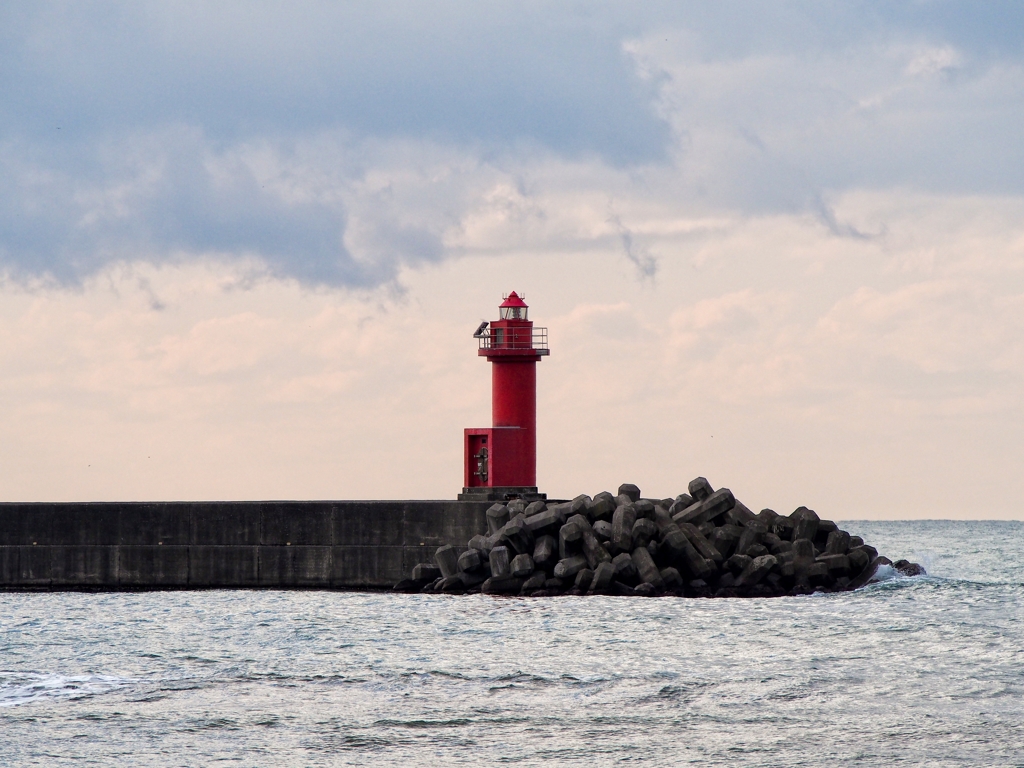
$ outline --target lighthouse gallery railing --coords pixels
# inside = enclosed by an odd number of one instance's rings
[[[514,350],[535,350],[540,354],[547,354],[549,350],[548,343],[548,329],[544,327],[535,327],[531,329],[508,328],[488,329],[479,336],[479,349]]]

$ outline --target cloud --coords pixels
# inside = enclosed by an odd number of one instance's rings
[[[962,3],[792,3],[764,6],[725,2],[710,6],[646,3],[641,7],[528,3],[338,5],[333,3],[176,5],[144,3],[8,6],[0,13],[0,268],[16,279],[78,283],[115,262],[221,259],[258,264],[267,274],[311,285],[366,287],[394,283],[403,270],[462,255],[480,227],[500,227],[515,241],[578,249],[594,238],[613,238],[641,277],[651,278],[663,260],[629,211],[650,207],[719,219],[792,213],[812,215],[835,236],[856,238],[884,233],[837,218],[831,201],[850,191],[907,189],[942,194],[1022,195],[1024,151],[1016,135],[1024,116],[1023,13],[1015,3],[991,4],[983,12]],[[612,199],[617,219],[593,218],[593,201]]]

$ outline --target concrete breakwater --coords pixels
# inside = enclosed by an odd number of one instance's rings
[[[486,502],[432,501],[277,501],[251,502],[0,503],[0,590],[115,590],[217,588],[330,588],[369,589],[390,587],[416,563],[430,558],[438,547],[451,541],[464,541],[486,526]]]
[[[775,596],[823,591],[847,591],[866,585],[886,566],[909,576],[925,573],[922,567],[904,560],[894,563],[861,540],[802,506],[786,517],[766,508],[756,515],[724,488],[715,491],[704,477],[689,482],[688,492],[667,499],[643,499],[636,485],[623,484],[614,497],[609,491],[560,503],[511,501],[492,505],[486,512],[487,532],[475,534],[461,552],[449,544],[436,549],[432,562],[419,563],[394,589],[403,592],[485,593],[545,596],[560,594],[675,595],[697,597]]]

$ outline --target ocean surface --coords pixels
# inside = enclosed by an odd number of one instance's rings
[[[317,592],[225,591],[118,594],[0,593],[0,765],[250,766],[425,765],[461,764],[819,766],[1024,766],[1024,522],[843,522],[843,526],[894,560],[903,556],[927,566],[928,577],[896,578],[853,593],[775,599],[493,598]]]

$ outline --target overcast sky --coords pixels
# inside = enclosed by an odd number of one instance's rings
[[[6,3],[0,18],[0,500],[268,498],[453,498],[462,485],[461,429],[489,425],[489,372],[470,334],[512,288],[525,293],[536,323],[549,326],[552,351],[539,373],[539,483],[551,496],[566,497],[635,482],[651,496],[676,495],[696,474],[733,489],[748,506],[788,512],[801,503],[839,519],[934,517],[1024,518],[1024,3],[911,2],[646,3]]]

